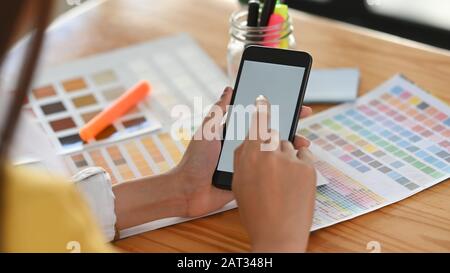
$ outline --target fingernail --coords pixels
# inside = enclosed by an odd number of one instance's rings
[[[220,97],[222,99],[225,97],[228,91],[228,87],[226,87],[223,91]]]
[[[312,112],[312,108],[308,106],[303,105],[302,107],[302,111],[308,111]]]
[[[267,98],[263,95],[259,95],[256,99],[256,101],[267,101]]]
[[[305,139],[306,146],[308,146],[309,147],[311,143],[311,141],[307,139]]]

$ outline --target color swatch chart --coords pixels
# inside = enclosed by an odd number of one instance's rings
[[[400,200],[429,187],[450,177],[450,107],[427,93],[400,76],[396,76],[353,103],[336,107],[300,122],[300,133],[312,141],[311,150],[318,159],[317,168],[331,183],[319,187],[314,225],[317,229],[359,215]]]
[[[59,152],[64,153],[81,150],[87,145],[80,138],[78,134],[80,128],[108,105],[140,80],[148,80],[153,88],[147,99],[97,136],[93,143],[113,142],[170,126],[176,117],[171,116],[172,107],[180,104],[192,107],[196,98],[205,109],[218,98],[227,82],[225,75],[188,35],[182,34],[117,50],[58,66],[44,71],[34,84],[25,109],[31,115],[50,138]]]
[[[312,231],[356,216],[379,207],[387,201],[386,199],[372,191],[368,187],[344,174],[331,164],[318,159],[315,163],[316,170],[322,174],[328,181],[327,185],[318,186],[316,196],[315,210],[312,227]]]
[[[73,153],[65,156],[66,163],[73,174],[89,166],[98,166],[103,168],[110,174],[113,184],[142,177],[156,175],[167,171],[175,166],[180,160],[189,142],[181,137],[181,140],[174,140],[169,133],[160,132],[155,134],[145,134],[137,137],[86,149],[81,152]]]
[[[65,80],[46,80],[46,85],[32,89],[29,99],[29,104],[25,109],[39,121],[41,126],[53,140],[54,145],[63,152],[82,149],[85,144],[81,139],[79,135],[80,128],[98,114],[112,102],[125,92],[128,85],[121,82],[117,71],[111,68],[85,75],[77,77],[73,75],[64,76]],[[161,128],[161,124],[150,112],[146,110],[144,105],[139,105],[97,135],[94,143],[105,140],[111,141],[124,138],[136,133],[155,130]]]

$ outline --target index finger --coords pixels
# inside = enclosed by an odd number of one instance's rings
[[[271,135],[270,134],[271,107],[267,98],[263,95],[259,95],[256,99],[255,103],[256,109],[252,116],[251,122],[248,135],[247,134],[247,139],[254,140],[260,140],[265,141],[269,139]]]

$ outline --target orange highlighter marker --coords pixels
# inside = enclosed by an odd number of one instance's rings
[[[131,109],[137,104],[141,101],[150,93],[151,89],[151,85],[146,81],[141,81],[133,87],[127,91],[117,99],[110,105],[92,119],[80,129],[79,134],[82,140],[87,141],[94,138],[99,133],[110,125],[117,119],[123,115]]]

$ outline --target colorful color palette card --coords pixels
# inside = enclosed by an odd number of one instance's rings
[[[318,188],[316,207],[313,228],[318,229],[368,212],[398,201],[434,185],[450,177],[450,107],[419,88],[398,74],[371,92],[352,103],[342,105],[323,112],[300,122],[300,132],[312,142],[311,149],[317,160],[316,165],[318,170],[329,180],[328,184]]]
[[[44,70],[35,82],[25,109],[36,120],[58,150],[63,153],[81,150],[87,146],[105,142],[112,142],[159,129],[165,126],[170,126],[172,120],[171,111],[174,105],[181,104],[192,106],[195,98],[200,98],[203,105],[213,104],[228,80],[217,66],[186,33],[158,40],[127,47]],[[89,143],[84,143],[78,135],[79,129],[129,88],[136,84],[140,80],[148,80],[152,86],[152,90],[148,98],[98,135],[96,139]]]
[[[110,174],[113,184],[147,176],[156,175],[167,171],[175,166],[180,160],[189,141],[179,140],[175,140],[166,132],[157,132],[159,133],[146,134],[128,139],[87,148],[82,151],[72,153],[65,156],[67,165],[73,174],[89,166],[98,166],[103,168]]]

